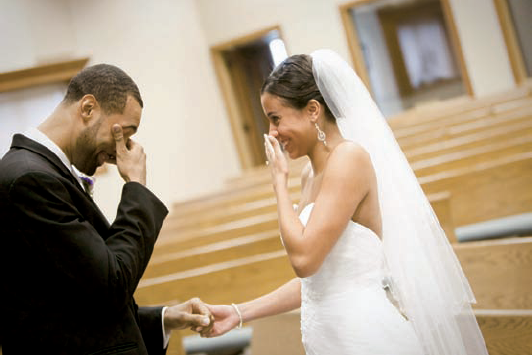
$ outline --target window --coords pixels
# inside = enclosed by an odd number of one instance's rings
[[[449,26],[441,3],[437,0],[376,0],[342,7],[344,23],[348,31],[348,37],[355,61],[355,68],[372,93],[375,100],[386,117],[390,116],[428,101],[442,100],[464,95],[468,92],[462,71],[463,65],[450,36]]]

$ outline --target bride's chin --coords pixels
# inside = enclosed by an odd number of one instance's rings
[[[301,157],[302,156],[296,153],[297,152],[291,151],[293,152],[288,152],[288,157],[293,160],[297,159]]]

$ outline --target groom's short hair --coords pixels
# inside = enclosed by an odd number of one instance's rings
[[[143,108],[143,102],[138,88],[132,78],[121,69],[115,66],[108,64],[97,64],[84,69],[72,78],[68,86],[66,94],[63,100],[64,103],[71,103],[79,101],[85,95],[90,94],[94,96],[106,114],[123,113],[125,108],[128,96],[132,96]]]

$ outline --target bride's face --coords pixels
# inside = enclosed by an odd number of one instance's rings
[[[281,99],[277,96],[265,92],[261,97],[261,101],[264,112],[270,123],[269,128],[269,134],[277,139],[283,148],[288,154],[291,159],[295,159],[308,154],[311,141],[309,138],[312,132],[313,124],[310,119],[310,116],[306,114],[305,109],[299,110],[288,105]]]

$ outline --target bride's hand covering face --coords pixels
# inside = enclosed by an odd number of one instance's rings
[[[280,145],[278,141],[275,137],[264,134],[265,144],[265,150],[268,161],[268,165],[270,169],[272,176],[272,180],[275,187],[283,185],[286,186],[288,178],[288,163],[286,158],[284,154],[281,149]]]

